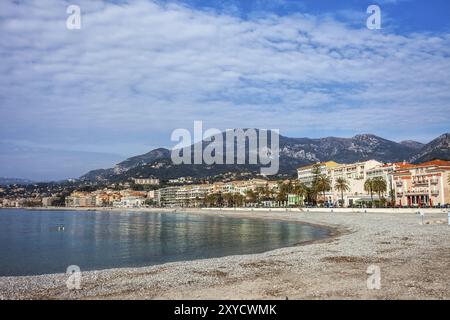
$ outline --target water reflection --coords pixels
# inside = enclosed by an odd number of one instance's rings
[[[103,212],[0,210],[0,275],[25,275],[64,272],[68,265],[75,264],[83,270],[88,270],[120,267],[152,265],[167,262],[242,254],[257,253],[327,236],[327,230],[297,223],[217,216],[209,216],[165,213]],[[64,226],[64,231],[57,230],[59,226]]]

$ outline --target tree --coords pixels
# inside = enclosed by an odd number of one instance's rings
[[[226,207],[232,207],[233,205],[233,195],[230,193],[225,193],[224,192],[223,197]]]
[[[308,190],[308,189],[304,183],[297,182],[293,187],[292,192],[296,195],[302,198],[303,200],[306,196],[307,198]]]
[[[315,188],[317,193],[322,193],[323,195],[324,203],[325,201],[325,193],[333,188],[332,187],[332,186],[330,178],[327,175],[321,174],[317,177]]]
[[[314,200],[317,204],[317,196],[320,192],[317,187],[318,187],[318,182],[319,178],[321,175],[321,166],[318,162],[317,164],[314,164],[311,172],[313,175],[312,188],[308,191],[310,191],[310,195]]]
[[[280,182],[278,185],[278,192],[276,198],[276,200],[282,202],[287,201],[288,194],[292,193],[294,188],[291,180],[286,183]]]
[[[255,192],[251,190],[247,190],[245,194],[245,198],[246,202],[253,203],[255,203],[257,200],[257,196]]]
[[[347,181],[344,177],[339,177],[336,181],[335,186],[334,186],[336,190],[341,192],[341,205],[344,206],[344,202],[343,193],[346,191],[350,191],[350,187],[348,182]]]
[[[373,207],[373,198],[374,186],[373,179],[367,179],[364,184],[364,190],[370,194],[371,198],[371,203]]]
[[[373,183],[373,191],[377,193],[379,199],[381,204],[381,195],[385,193],[387,190],[387,184],[385,179],[381,177],[376,177],[372,179]]]

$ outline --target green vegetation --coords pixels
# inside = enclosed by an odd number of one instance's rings
[[[343,177],[339,177],[336,181],[334,188],[338,191],[342,192],[341,193],[341,198],[340,203],[343,208],[344,205],[344,200],[343,195],[345,191],[350,191],[350,189],[348,181],[344,178]]]
[[[376,178],[368,179],[366,180],[364,186],[364,190],[370,194],[371,198],[371,205],[372,207],[376,206],[378,207],[387,205],[386,204],[386,200],[383,195],[386,193],[387,189],[387,185],[386,180],[381,177],[374,177]],[[378,196],[378,200],[374,202],[373,195],[375,192]]]

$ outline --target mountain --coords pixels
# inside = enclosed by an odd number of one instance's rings
[[[331,160],[341,163],[349,163],[373,159],[383,162],[397,162],[404,161],[419,162],[436,157],[444,159],[450,159],[449,148],[449,134],[445,134],[426,145],[410,140],[399,143],[382,138],[372,134],[362,134],[349,138],[329,137],[316,139],[306,138],[291,138],[280,135],[279,145],[280,149],[280,175],[294,176],[298,167],[302,165]],[[163,179],[176,178],[182,176],[201,178],[232,172],[238,174],[255,175],[259,173],[260,165],[239,165],[235,164],[229,165],[210,165],[202,164],[192,165],[186,164],[176,165],[171,162],[171,150],[160,148],[141,155],[129,158],[117,164],[114,168],[94,170],[79,178],[83,180],[94,181],[120,181],[127,180],[133,177],[146,177],[153,176]],[[201,141],[202,148],[207,147],[210,142]],[[222,133],[222,139],[226,143],[226,134]],[[191,155],[194,149],[191,145]],[[247,151],[246,160],[249,155]]]
[[[419,150],[424,147],[424,144],[413,140],[404,140],[406,141],[402,141],[399,143],[405,146],[409,147],[416,150]]]
[[[365,160],[373,159],[385,162],[400,161],[407,160],[415,153],[415,149],[371,134],[362,134],[349,138],[342,138],[330,137],[317,139],[301,138],[280,138],[280,156],[291,157],[297,159],[301,159],[308,162],[315,162],[331,160],[342,163],[348,163]]]
[[[419,163],[436,159],[450,160],[450,133],[445,133],[422,147],[415,155],[410,158],[410,162],[415,163]]]

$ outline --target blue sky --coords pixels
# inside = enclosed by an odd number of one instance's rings
[[[202,120],[206,128],[258,127],[280,129],[281,134],[294,137],[352,136],[361,133],[372,133],[397,141],[411,139],[427,142],[450,129],[450,3],[443,0],[326,1],[322,0],[298,1],[287,0],[231,1],[98,1],[26,0],[0,2],[0,100],[1,121],[0,132],[0,176],[19,177],[43,180],[76,177],[91,169],[111,166],[121,159],[162,146],[171,147],[170,134],[176,128],[192,129],[194,120]],[[79,4],[82,15],[82,30],[66,30],[66,9],[69,4]],[[371,4],[380,5],[382,17],[382,30],[366,29],[367,8]]]

